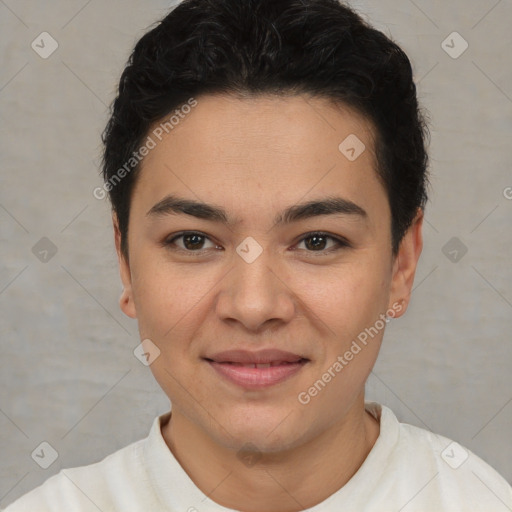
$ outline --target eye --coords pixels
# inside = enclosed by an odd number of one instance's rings
[[[209,237],[201,232],[191,231],[177,233],[164,241],[162,245],[171,249],[190,254],[200,254],[211,248],[221,249],[221,247],[211,241]],[[307,252],[313,252],[325,254],[331,253],[344,247],[350,247],[350,244],[342,238],[334,236],[324,232],[310,232],[303,236],[298,245],[304,242]],[[204,245],[207,241],[211,244],[209,247]],[[331,241],[331,246],[329,247],[328,241]],[[177,243],[178,240],[182,243]]]
[[[307,234],[300,240],[299,245],[304,242],[307,252],[312,252],[329,253],[340,249],[344,247],[350,247],[347,241],[324,232],[312,232]],[[333,241],[333,245],[326,250],[327,241]]]
[[[193,253],[199,253],[209,248],[218,247],[217,245],[212,242],[207,236],[202,233],[193,231],[183,232],[165,240],[163,244],[184,252]],[[211,247],[206,247],[204,246],[206,240],[210,241]],[[182,245],[176,243],[176,241],[182,239]]]

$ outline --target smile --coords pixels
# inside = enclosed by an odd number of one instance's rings
[[[246,389],[262,389],[277,384],[286,380],[299,373],[309,360],[303,358],[295,362],[275,361],[264,363],[217,362],[209,359],[205,359],[218,375],[227,380],[237,385]]]

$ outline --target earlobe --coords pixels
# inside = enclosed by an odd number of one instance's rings
[[[124,288],[119,300],[120,308],[128,317],[135,319],[136,317],[136,312],[132,294],[131,295],[131,290]]]
[[[129,264],[121,250],[121,235],[117,215],[113,212],[112,217],[114,232],[115,245],[118,258],[120,275],[123,286],[123,290],[119,300],[120,308],[128,317],[136,319],[136,310],[133,295],[131,275]]]
[[[407,309],[411,294],[416,270],[423,245],[422,231],[422,227],[424,215],[423,210],[419,209],[411,225],[401,241],[398,253],[395,258],[390,293],[389,307],[397,311],[395,317],[399,317],[403,315]],[[400,307],[395,307],[398,303]]]

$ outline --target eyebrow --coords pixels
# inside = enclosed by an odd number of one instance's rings
[[[305,202],[288,207],[275,216],[274,227],[299,221],[323,215],[348,215],[358,217],[363,220],[368,219],[368,214],[362,207],[347,199],[335,196],[331,196],[324,198]],[[173,195],[167,195],[150,209],[145,215],[151,218],[157,218],[169,215],[186,214],[197,218],[229,225],[235,224],[240,221],[235,219],[231,220],[226,211],[218,206],[180,197]]]

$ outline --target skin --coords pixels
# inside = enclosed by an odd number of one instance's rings
[[[361,466],[379,435],[379,424],[364,408],[364,385],[379,353],[383,329],[305,406],[297,400],[299,393],[307,391],[350,346],[354,339],[394,305],[397,318],[407,309],[422,242],[423,213],[420,209],[401,243],[397,257],[392,256],[390,209],[385,191],[376,173],[372,125],[352,110],[308,96],[240,98],[224,95],[199,96],[197,106],[146,156],[132,198],[128,236],[129,262],[120,251],[120,233],[114,216],[114,232],[124,290],[120,302],[123,313],[138,320],[141,340],[149,338],[162,352],[149,368],[172,403],[172,416],[161,430],[166,443],[189,476],[209,498],[226,507],[249,512],[292,512],[317,505],[343,486]],[[201,357],[233,348],[252,350],[274,348],[294,352],[311,360],[289,380],[259,391],[248,391],[221,378]],[[353,214],[323,215],[272,228],[275,215],[290,205],[334,195],[350,200],[367,212],[365,219]],[[169,193],[223,207],[234,223],[227,225],[182,214],[151,216],[146,213]],[[350,133],[365,143],[366,150],[352,163],[337,148]],[[235,250],[250,235],[264,250],[256,260],[247,264]],[[327,238],[317,250],[304,235],[314,230],[345,238],[350,245],[333,251],[336,241]],[[208,237],[189,244],[182,237],[166,247],[162,242],[183,230],[198,231]],[[254,465],[246,465],[237,454],[248,442],[257,447]]]

